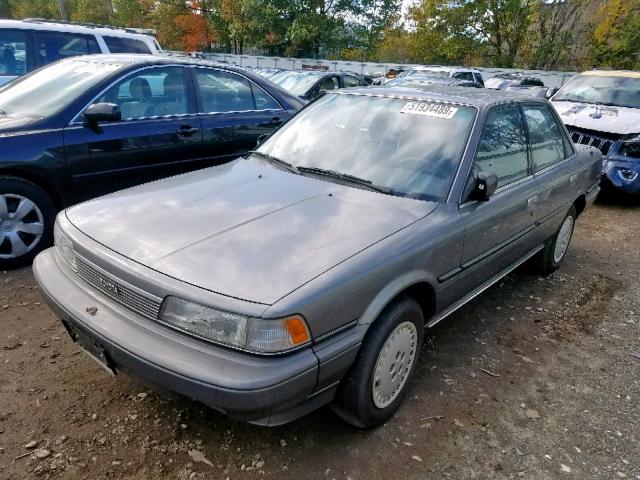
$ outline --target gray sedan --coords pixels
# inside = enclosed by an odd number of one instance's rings
[[[55,229],[55,247],[40,254],[34,263],[35,276],[46,298],[75,342],[110,373],[126,372],[200,401],[228,415],[262,425],[282,424],[330,402],[340,416],[358,427],[373,427],[387,420],[401,404],[416,369],[425,331],[530,258],[546,273],[556,269],[565,257],[577,217],[593,202],[599,190],[601,155],[595,148],[573,145],[553,108],[544,100],[474,89],[433,87],[420,90],[396,88],[358,89],[329,93],[300,112],[245,158],[220,166],[143,185],[78,205],[59,214]]]

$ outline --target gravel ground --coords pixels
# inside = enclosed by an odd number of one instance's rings
[[[189,400],[162,393],[125,376],[109,377],[80,352],[41,300],[29,269],[0,273],[0,478],[236,479],[269,478],[341,479],[486,479],[623,478],[640,479],[640,204],[610,200],[597,203],[580,218],[568,257],[559,271],[544,279],[523,267],[436,327],[427,338],[420,369],[405,405],[389,423],[373,431],[361,431],[342,424],[327,407],[289,425],[267,429],[234,422]]]

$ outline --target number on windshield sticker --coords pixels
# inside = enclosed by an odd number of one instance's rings
[[[401,113],[426,116],[447,119],[452,119],[455,114],[458,110],[458,108],[442,104],[422,102],[409,102],[402,107]]]

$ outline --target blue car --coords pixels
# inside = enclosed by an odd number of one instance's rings
[[[164,177],[228,162],[254,148],[259,138],[272,132],[303,106],[302,101],[264,79],[244,70],[196,59],[139,55],[96,55],[70,58],[43,67],[0,88],[0,270],[29,263],[38,252],[53,242],[53,225],[57,211],[67,206],[93,197]]]
[[[600,149],[604,156],[602,175],[604,179],[603,186],[632,195],[640,195],[640,72],[628,71],[591,71],[578,75],[558,91],[552,99],[553,104],[570,132],[572,140],[576,143],[589,145]]]

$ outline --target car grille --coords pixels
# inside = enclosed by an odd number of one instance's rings
[[[76,257],[77,271],[78,276],[100,292],[127,308],[141,315],[154,320],[158,318],[161,305],[161,299],[153,298],[142,294],[120,282],[115,281],[103,274],[95,267],[85,260],[80,257]]]
[[[592,146],[599,149],[605,156],[609,151],[614,142],[618,139],[619,135],[613,135],[609,137],[599,132],[594,132],[581,130],[569,127],[569,130],[572,141],[577,144]]]

